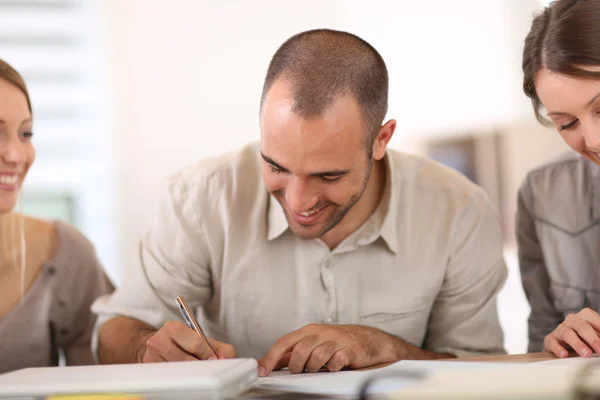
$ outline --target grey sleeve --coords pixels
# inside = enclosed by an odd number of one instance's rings
[[[503,345],[503,334],[498,317],[496,299],[507,277],[507,271],[503,257],[503,240],[497,215],[482,190],[478,189],[456,219],[450,240],[449,257],[445,279],[433,306],[424,345],[425,349],[441,353],[447,353],[460,357],[505,353]]]
[[[67,365],[87,365],[96,363],[90,348],[92,332],[96,318],[91,309],[91,305],[98,297],[112,292],[114,288],[99,261],[94,248],[87,238],[73,227],[66,224],[61,224],[59,229],[64,230],[63,238],[67,240],[60,245],[67,247],[63,253],[70,256],[66,259],[61,261],[64,265],[64,274],[61,278],[60,287],[61,294],[59,302],[53,306],[55,313],[54,323],[55,323],[57,345],[64,351]]]
[[[516,219],[516,234],[518,249],[518,257],[523,287],[531,308],[531,312],[528,321],[529,352],[536,352],[543,351],[543,343],[545,336],[552,332],[563,320],[563,314],[555,308],[550,295],[550,280],[543,254],[537,235],[535,219],[531,211],[531,206],[533,198],[530,179],[527,179],[521,187],[518,196],[518,205]]]

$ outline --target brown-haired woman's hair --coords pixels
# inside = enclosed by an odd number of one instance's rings
[[[531,29],[525,40],[522,67],[524,75],[523,88],[526,95],[531,99],[537,120],[544,124],[550,123],[540,112],[542,105],[535,88],[535,77],[540,70],[545,68],[554,72],[575,77],[594,79],[600,78],[600,71],[593,71],[585,67],[600,67],[600,0],[557,0],[552,3],[534,18]]]
[[[0,79],[2,79],[13,85],[22,91],[26,98],[28,106],[30,113],[32,113],[32,109],[28,90],[25,82],[21,75],[13,68],[6,62],[0,59]]]

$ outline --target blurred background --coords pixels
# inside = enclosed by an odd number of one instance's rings
[[[370,42],[386,60],[390,76],[389,117],[397,120],[399,125],[390,147],[429,156],[455,168],[485,188],[501,218],[506,238],[506,259],[510,275],[499,299],[499,313],[505,333],[505,345],[510,354],[527,351],[526,321],[529,311],[521,286],[515,250],[513,229],[517,190],[528,170],[568,150],[556,132],[539,125],[521,88],[521,49],[533,15],[548,3],[540,0],[304,0],[300,2],[273,0],[0,0],[0,56],[22,73],[30,88],[34,110],[34,131],[38,157],[25,185],[24,209],[28,214],[66,220],[79,227],[94,243],[101,260],[117,285],[135,256],[136,243],[151,223],[167,175],[201,158],[236,149],[259,138],[258,117],[260,94],[269,59],[282,42],[295,33],[316,27],[349,30]]]

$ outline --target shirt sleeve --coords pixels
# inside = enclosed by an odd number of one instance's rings
[[[563,317],[562,313],[556,309],[550,295],[550,279],[536,231],[535,219],[530,210],[533,198],[530,181],[526,180],[520,189],[518,197],[518,204],[516,220],[516,234],[518,249],[518,256],[523,288],[531,308],[531,312],[528,321],[529,352],[541,352],[544,347],[543,343],[545,336],[552,332],[562,321]]]
[[[176,309],[175,298],[182,295],[192,309],[205,305],[212,295],[211,271],[205,257],[210,253],[195,211],[199,206],[193,192],[178,181],[174,179],[169,186],[168,192],[160,204],[157,218],[139,244],[136,260],[128,271],[122,284],[111,296],[103,296],[94,303],[92,309],[98,316],[92,340],[92,350],[95,355],[97,351],[97,336],[100,326],[108,320],[118,316],[123,316],[138,319],[158,329],[167,321],[182,318]]]
[[[455,220],[449,245],[449,256],[446,274],[441,288],[433,305],[424,345],[425,349],[441,353],[447,353],[459,357],[505,353],[503,345],[503,334],[498,317],[496,299],[507,277],[507,271],[503,257],[503,240],[498,218],[482,189],[477,188],[464,208],[460,212]]]

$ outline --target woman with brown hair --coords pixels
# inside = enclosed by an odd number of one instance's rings
[[[27,217],[13,211],[18,202],[22,184],[28,171],[35,159],[35,151],[32,141],[32,110],[27,88],[21,76],[5,62],[0,59],[0,373],[26,367],[58,365],[59,352],[63,351],[67,364],[90,364],[94,362],[90,348],[90,338],[94,322],[90,307],[95,298],[113,290],[112,285],[99,264],[92,245],[83,235],[70,225]]]
[[[524,91],[531,98],[538,121],[554,126],[566,142],[576,153],[559,159],[530,172],[519,192],[517,220],[517,236],[523,285],[531,307],[529,322],[529,351],[545,350],[565,358],[572,349],[584,358],[600,351],[600,200],[600,0],[559,0],[554,2],[535,18],[525,42],[523,57]]]

